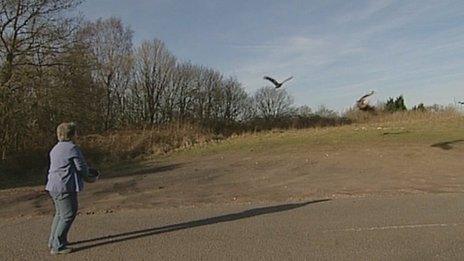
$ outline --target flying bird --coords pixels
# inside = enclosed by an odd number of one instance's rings
[[[464,105],[464,101],[458,101],[459,104]]]
[[[279,83],[278,81],[268,76],[264,76],[263,79],[267,80],[273,83],[274,84],[276,89],[281,87],[284,83],[294,78],[293,77],[293,76],[290,77]]]
[[[363,96],[359,99],[357,100],[356,104],[359,109],[363,111],[374,111],[375,109],[375,107],[369,105],[367,98],[373,95],[374,93],[374,91],[371,91],[371,92]]]

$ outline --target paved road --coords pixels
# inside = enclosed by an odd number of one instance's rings
[[[61,258],[72,260],[464,260],[464,194],[424,194],[419,195],[321,200],[283,204],[211,206],[149,210],[134,210],[111,213],[79,216],[69,237],[77,251]],[[46,240],[51,217],[37,217],[28,219],[0,220],[0,260],[53,260],[46,248]]]

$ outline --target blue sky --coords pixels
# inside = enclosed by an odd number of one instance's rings
[[[134,30],[134,44],[155,38],[161,39],[179,59],[209,66],[238,79],[250,93],[268,83],[261,78],[266,74],[282,80],[290,75],[296,77],[285,87],[299,105],[306,104],[314,108],[322,104],[338,111],[353,105],[357,98],[371,90],[377,91],[372,103],[403,94],[409,107],[420,102],[428,104],[438,103],[445,105],[464,99],[464,1],[430,0],[412,0],[406,1],[384,0],[371,1],[363,0],[323,0],[319,1],[305,0],[236,0],[232,1],[208,0],[89,0],[78,8],[87,19],[114,16],[119,17]]]

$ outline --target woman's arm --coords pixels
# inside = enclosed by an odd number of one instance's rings
[[[88,166],[80,149],[76,146],[72,148],[73,156],[73,161],[75,166],[78,173],[84,180],[88,178],[90,178],[89,170]]]
[[[74,150],[74,154],[75,156],[73,157],[74,163],[75,166],[78,174],[85,182],[92,183],[98,180],[99,178],[99,172],[94,169],[90,169],[87,164],[83,155],[80,149],[76,146],[72,149]],[[97,173],[97,175],[94,174]]]

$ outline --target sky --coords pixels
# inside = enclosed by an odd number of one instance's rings
[[[374,103],[404,94],[407,107],[411,107],[419,103],[448,105],[464,99],[464,1],[432,0],[377,0],[373,1],[363,0],[233,0],[88,0],[79,7],[79,11],[89,20],[113,16],[118,17],[134,31],[134,46],[145,40],[160,39],[164,41],[171,52],[182,61],[188,61],[217,69],[227,76],[236,77],[250,94],[261,87],[270,85],[261,78],[266,75],[282,80],[290,76],[295,76],[284,88],[293,96],[296,105],[308,105],[314,108],[323,105],[338,111],[342,111],[353,105],[356,99],[371,90],[376,92],[370,102]]]

